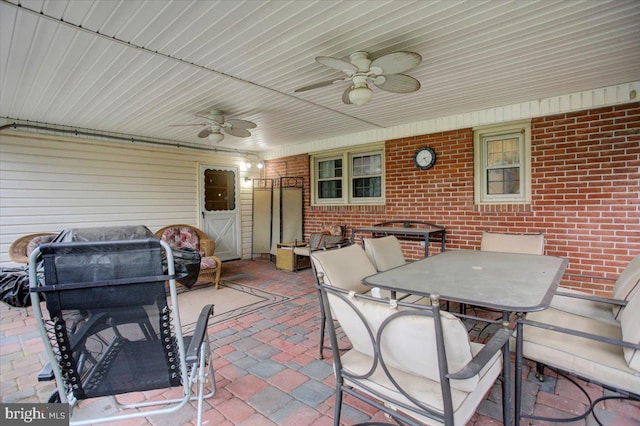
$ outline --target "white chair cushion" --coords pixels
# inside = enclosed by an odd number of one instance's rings
[[[621,315],[620,321],[623,339],[624,341],[636,344],[640,344],[640,292],[636,292],[631,298]],[[624,356],[630,368],[640,372],[640,351],[632,348],[624,348]]]
[[[613,297],[616,299],[625,300],[629,301],[632,296],[640,289],[640,255],[638,255],[629,263],[616,282],[613,291]],[[617,307],[613,307],[613,314],[615,319],[620,320],[620,315],[625,308]]]
[[[487,251],[528,254],[535,254],[544,255],[544,236],[541,234],[510,234],[490,232],[485,231],[482,236],[481,243],[481,251]]]
[[[299,256],[309,256],[310,254],[310,247],[306,246],[302,246],[304,247],[294,247],[294,253]]]
[[[357,245],[352,245],[348,247],[331,250],[313,252],[311,258],[318,273],[324,273],[324,280],[325,284],[351,291],[359,293],[366,293],[371,289],[361,282],[365,277],[376,274],[377,271],[363,250]]]
[[[378,271],[385,271],[405,264],[406,263],[399,240],[394,236],[385,236],[387,237],[373,238],[367,238],[363,239],[365,252]]]
[[[523,326],[523,354],[525,358],[551,365],[574,374],[579,375],[632,392],[640,393],[640,372],[629,367],[624,357],[622,347],[596,341],[536,327]],[[527,319],[565,328],[577,330],[616,339],[622,339],[622,332],[619,325],[610,324],[551,308],[543,311],[528,313]]]

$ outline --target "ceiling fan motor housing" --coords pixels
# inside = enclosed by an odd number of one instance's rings
[[[363,72],[365,73],[369,72],[369,68],[371,63],[371,61],[368,56],[368,52],[356,52],[350,55],[350,62],[358,68],[359,72]]]

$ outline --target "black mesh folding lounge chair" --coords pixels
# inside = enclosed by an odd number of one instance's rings
[[[136,240],[87,242],[64,242],[41,245],[30,257],[30,289],[36,321],[45,345],[57,385],[57,394],[50,402],[70,403],[71,424],[89,424],[171,413],[179,410],[192,400],[197,400],[197,424],[201,423],[203,400],[216,393],[207,328],[208,319],[213,312],[213,305],[207,305],[202,310],[193,336],[182,336],[177,300],[174,265],[170,248],[157,238]],[[145,402],[127,405],[118,403],[115,395],[172,388],[172,392],[145,392]],[[83,408],[82,399],[97,402],[99,397],[108,397],[119,410],[97,410],[94,403],[88,410]],[[44,316],[40,304],[44,299],[48,315]],[[166,394],[179,395],[168,400]],[[169,281],[169,296],[164,289]]]

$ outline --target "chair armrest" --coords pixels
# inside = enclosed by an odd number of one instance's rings
[[[514,330],[506,327],[501,327],[484,346],[473,358],[470,362],[465,365],[462,369],[454,373],[450,373],[446,376],[450,379],[466,379],[474,376],[478,374],[495,354],[508,344],[510,338],[514,332]]]
[[[214,255],[211,255],[207,257],[209,257],[215,261],[216,265],[217,268],[220,269],[222,265],[222,262],[220,258]]]
[[[579,299],[588,300],[596,302],[602,303],[619,306],[627,306],[627,301],[623,300],[610,298],[601,296],[590,295],[585,293],[586,294],[567,293],[560,290],[553,295],[558,296]]]
[[[580,337],[587,339],[594,340],[617,346],[640,350],[640,343],[635,344],[621,340],[595,334],[553,325],[521,318],[515,322],[530,326],[542,328],[552,331],[563,333]]]
[[[213,240],[207,239],[201,239],[200,242],[200,248],[204,254],[205,256],[209,257],[214,255],[215,251],[215,243]]]
[[[197,324],[190,343],[185,355],[185,361],[188,363],[192,363],[197,361],[199,356],[199,349],[205,337],[207,330],[209,318],[213,313],[213,304],[209,304],[204,306],[198,318]]]

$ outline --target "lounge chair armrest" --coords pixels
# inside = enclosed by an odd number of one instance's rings
[[[562,290],[557,290],[554,296],[568,297],[572,298],[588,300],[596,302],[602,303],[619,306],[626,306],[628,301],[600,296],[586,294],[580,294],[563,292]]]
[[[462,369],[454,373],[450,373],[446,376],[450,379],[466,379],[474,376],[478,374],[495,354],[507,345],[511,336],[512,336],[515,330],[505,327],[501,327],[484,346],[473,358],[470,362],[465,365]]]
[[[197,324],[190,343],[185,355],[185,361],[188,363],[192,363],[197,361],[199,356],[199,349],[207,332],[209,318],[213,313],[213,304],[208,304],[203,307],[198,318]]]
[[[529,326],[543,328],[548,330],[567,334],[576,336],[587,339],[599,341],[617,346],[640,350],[640,343],[634,343],[595,334],[553,325],[536,321],[529,320],[525,318],[517,319],[517,322]]]

